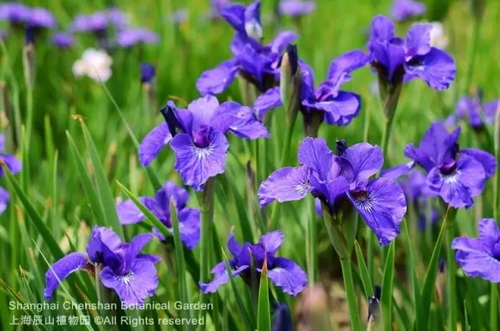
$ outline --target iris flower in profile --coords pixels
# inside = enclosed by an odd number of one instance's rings
[[[417,17],[423,15],[426,10],[426,5],[421,2],[413,0],[395,0],[392,5],[391,10],[391,16],[397,21],[404,21],[413,17]]]
[[[141,83],[151,83],[153,80],[156,72],[155,67],[153,64],[147,63],[141,63],[140,65]]]
[[[173,198],[179,222],[180,237],[182,241],[188,249],[193,249],[199,241],[200,237],[200,213],[198,209],[190,208],[186,206],[190,196],[186,190],[176,185],[173,182],[169,181],[163,184],[162,188],[157,191],[154,197],[140,197],[139,200],[168,228],[170,232],[173,232],[173,227],[171,219],[171,208],[170,203]],[[133,224],[144,221],[145,216],[135,204],[131,200],[127,200],[120,203],[116,206],[119,221],[123,224]],[[162,241],[167,240],[156,228],[152,232]]]
[[[499,106],[500,99],[494,100],[487,102],[483,102],[483,94],[481,90],[477,90],[474,96],[464,96],[460,98],[456,106],[456,113],[447,119],[447,123],[451,124],[455,124],[457,120],[466,119],[474,129],[479,130],[485,126],[493,123]]]
[[[443,199],[450,206],[454,208],[470,208],[473,204],[473,198],[481,194],[488,179],[493,176],[497,166],[497,162],[494,156],[484,151],[472,148],[460,149],[458,139],[461,131],[460,127],[449,133],[441,123],[433,123],[425,134],[418,147],[408,143],[405,149],[405,156],[414,161],[410,163],[396,167],[383,174],[387,177],[396,177],[410,170],[415,165],[421,166],[427,173],[427,181],[429,188]]]
[[[406,202],[404,194],[400,186],[393,179],[383,178],[369,179],[374,175],[379,172],[383,165],[383,154],[380,148],[366,143],[360,143],[349,147],[342,141],[337,142],[337,156],[329,149],[324,139],[307,137],[301,143],[298,153],[299,167],[285,167],[274,172],[260,185],[258,193],[260,206],[263,207],[274,201],[282,202],[300,200],[310,194],[320,199],[322,203],[328,207],[330,214],[334,215],[349,206],[353,206],[376,235],[381,245],[388,245],[399,233],[399,226],[406,211]]]
[[[12,24],[17,25],[23,24],[28,17],[30,12],[29,7],[17,2],[7,2],[0,5],[0,20],[8,21]]]
[[[279,81],[279,63],[283,50],[296,38],[296,34],[288,31],[280,32],[268,45],[262,45],[261,41],[263,36],[260,15],[260,1],[256,1],[246,7],[239,4],[229,5],[223,8],[221,14],[224,18],[235,30],[235,35],[230,47],[233,58],[223,62],[215,68],[204,72],[197,80],[196,86],[201,95],[212,94],[220,94],[230,86],[238,74],[256,87],[259,91],[264,92]]]
[[[287,15],[293,17],[297,17],[307,15],[314,11],[316,8],[316,2],[311,0],[280,0],[278,10],[281,15]]]
[[[177,108],[171,100],[162,111],[166,121],[153,129],[143,140],[139,149],[139,158],[142,166],[148,166],[166,144],[170,144],[176,159],[174,167],[180,174],[184,184],[191,186],[197,190],[201,190],[203,185],[208,179],[224,172],[226,159],[229,143],[225,135],[228,131],[244,139],[252,139],[268,137],[268,132],[262,122],[257,119],[252,108],[244,106],[232,101],[225,102],[220,104],[216,97],[208,95],[190,102],[187,109]]]
[[[369,59],[362,51],[354,50],[341,55],[332,61],[327,75],[327,79],[315,88],[314,85],[314,73],[311,67],[303,61],[298,61],[302,75],[301,100],[301,105],[300,109],[306,118],[310,117],[312,112],[319,112],[323,114],[323,118],[328,124],[341,126],[349,124],[359,113],[361,105],[361,100],[360,96],[354,93],[340,90],[341,86],[352,78],[351,72],[366,65]],[[258,97],[255,103],[255,107],[257,110],[261,119],[269,109],[281,106],[281,100],[279,87],[275,87]]]
[[[150,234],[140,234],[136,236],[128,243],[123,243],[118,235],[109,228],[94,226],[87,248],[87,254],[78,252],[70,253],[53,264],[46,273],[46,285],[44,293],[45,300],[51,300],[54,292],[62,281],[75,271],[84,270],[94,274],[96,267],[101,270],[99,274],[100,280],[104,286],[115,291],[126,306],[141,305],[147,297],[154,295],[158,286],[158,279],[155,264],[161,259],[156,256],[140,253],[154,236]]]
[[[128,48],[139,44],[150,43],[158,43],[159,37],[157,34],[145,28],[127,28],[118,32],[116,39],[117,44],[122,47]]]
[[[472,277],[479,277],[495,283],[500,283],[500,274],[498,271],[500,267],[500,230],[495,219],[483,219],[478,223],[479,237],[459,237],[454,239],[452,243],[452,249],[456,250],[456,262],[466,274]]]
[[[263,235],[258,243],[254,245],[246,242],[242,245],[235,240],[234,233],[230,234],[227,246],[233,258],[228,261],[233,276],[241,276],[245,281],[250,282],[252,271],[259,274],[262,270],[265,260],[267,263],[268,277],[276,286],[281,287],[284,292],[290,295],[295,296],[304,290],[307,282],[307,276],[300,266],[293,261],[283,257],[277,257],[276,254],[282,244],[284,236],[282,232],[278,230]],[[220,286],[229,282],[230,279],[224,260],[213,267],[212,272],[215,276],[211,282],[207,283],[199,283],[201,289],[203,293],[213,293],[217,291]]]
[[[431,46],[431,36],[432,24],[415,24],[409,30],[405,39],[396,36],[394,24],[389,18],[379,15],[373,19],[371,26],[370,40],[367,45],[371,59],[371,65],[377,73],[381,84],[381,88],[387,89],[387,86],[397,85],[418,78],[423,80],[431,87],[437,90],[443,90],[448,88],[450,84],[455,78],[456,66],[452,57],[445,52],[435,47]]]

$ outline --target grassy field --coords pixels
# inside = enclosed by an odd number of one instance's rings
[[[409,200],[400,235],[388,246],[380,247],[373,233],[358,216],[355,251],[351,248],[354,297],[348,308],[341,262],[320,216],[314,211],[314,198],[310,195],[301,201],[274,203],[260,210],[256,188],[274,171],[284,166],[297,166],[297,150],[305,135],[300,113],[287,147],[285,112],[282,107],[269,111],[269,139],[247,140],[228,134],[229,148],[224,173],[215,177],[214,189],[198,192],[186,185],[174,167],[175,158],[170,147],[166,147],[147,169],[138,160],[138,144],[154,127],[165,121],[159,110],[171,99],[182,108],[201,95],[194,86],[201,73],[232,57],[229,46],[235,31],[221,18],[209,19],[210,2],[201,0],[85,1],[23,1],[26,6],[41,6],[50,10],[58,21],[58,28],[38,32],[35,45],[25,46],[23,29],[1,21],[0,29],[9,32],[0,44],[0,131],[5,137],[4,153],[14,155],[22,161],[22,170],[13,176],[4,166],[0,183],[11,195],[7,208],[0,216],[0,330],[64,329],[69,327],[57,323],[59,316],[78,317],[78,329],[136,329],[121,320],[144,322],[136,328],[145,330],[196,329],[191,325],[160,325],[159,319],[200,317],[204,324],[199,330],[231,330],[258,329],[289,330],[274,312],[276,303],[286,304],[295,328],[306,330],[366,329],[401,330],[494,330],[498,328],[498,289],[495,282],[467,276],[455,262],[449,244],[455,236],[478,236],[477,223],[483,218],[498,217],[498,175],[489,180],[471,208],[449,209],[438,197],[432,198],[439,220],[422,230],[418,225],[419,208]],[[486,102],[500,97],[498,25],[500,18],[500,1],[485,1],[484,16],[476,20],[468,1],[427,0],[427,12],[419,21],[441,21],[449,42],[446,50],[456,62],[456,78],[447,90],[436,91],[417,79],[403,85],[385,154],[384,170],[409,161],[402,152],[408,143],[418,144],[431,124],[453,115],[459,98],[481,88]],[[119,297],[99,282],[99,267],[91,273],[78,272],[65,279],[50,301],[44,299],[45,275],[51,264],[70,252],[85,252],[93,226],[109,226],[126,241],[155,227],[168,237],[168,245],[155,238],[142,251],[162,257],[156,265],[159,286],[148,302],[160,304],[150,309],[99,309],[76,305],[101,302],[120,303]],[[262,20],[264,43],[271,41],[279,30],[296,31],[298,55],[314,69],[316,84],[326,79],[331,60],[352,49],[366,50],[372,18],[390,13],[391,2],[370,0],[318,0],[315,11],[298,19],[274,16],[275,0],[262,0]],[[107,9],[111,2],[129,16],[131,26],[145,27],[158,34],[159,43],[107,50],[112,59],[112,76],[104,83],[73,75],[72,67],[86,49],[97,46],[93,34],[75,33],[75,45],[67,49],[59,49],[50,40],[55,31],[67,31],[76,15]],[[258,242],[263,233],[280,229],[285,237],[278,254],[294,261],[307,273],[308,287],[296,296],[289,296],[267,279],[263,265],[245,282],[237,276],[214,294],[201,294],[198,281],[207,281],[207,270],[225,258],[232,259],[225,244],[232,231],[238,241]],[[176,211],[169,221],[172,234],[151,214],[143,223],[120,225],[115,204],[133,197],[152,196],[164,181],[172,181],[189,191],[189,207],[201,209],[202,223],[210,220],[209,199],[214,198],[213,220],[210,238],[204,237],[194,250],[181,249]],[[361,95],[361,112],[350,124],[342,127],[322,123],[318,133],[334,151],[335,139],[345,139],[349,145],[364,142],[381,146],[386,117],[376,87],[377,77],[368,65],[352,73],[353,79],[341,88]],[[461,121],[460,147],[480,148],[498,156],[498,134],[493,123],[476,130],[465,120]],[[145,87],[140,78],[140,63],[152,63],[157,70],[152,86]],[[246,103],[237,80],[217,99]],[[397,22],[397,35],[404,36],[413,22]],[[368,303],[381,308],[368,324]],[[369,301],[375,286],[382,286],[382,297]],[[25,53],[34,54],[32,71],[27,70]],[[184,8],[188,15],[178,23],[172,17]],[[456,219],[441,226],[446,215],[450,218],[456,210]],[[176,306],[175,302],[200,304],[196,306]],[[43,302],[60,303],[54,307],[40,306]],[[282,157],[283,148],[291,152]]]

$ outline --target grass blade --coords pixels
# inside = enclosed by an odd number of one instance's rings
[[[366,298],[373,295],[373,287],[367,266],[361,248],[358,243],[356,239],[354,243],[355,252],[358,264],[359,271],[363,286]]]
[[[384,320],[385,330],[390,331],[392,330],[392,308],[393,296],[394,270],[394,261],[395,241],[391,241],[385,263],[383,276],[382,289],[381,299],[383,319]]]
[[[258,301],[258,308],[257,325],[259,331],[271,331],[271,318],[269,296],[269,280],[267,274],[268,273],[267,266],[267,258],[264,262],[261,273],[259,290]]]

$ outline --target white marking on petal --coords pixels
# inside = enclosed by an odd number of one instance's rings
[[[214,148],[212,144],[211,143],[208,147],[202,148],[197,147],[193,145],[191,148],[192,153],[200,160],[201,160],[209,156],[213,153]]]

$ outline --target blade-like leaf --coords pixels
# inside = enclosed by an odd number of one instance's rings
[[[269,297],[269,280],[267,276],[267,258],[264,262],[261,273],[259,290],[258,303],[258,314],[257,318],[258,322],[258,331],[271,331],[271,317]]]

